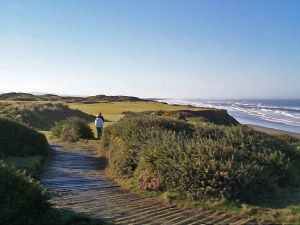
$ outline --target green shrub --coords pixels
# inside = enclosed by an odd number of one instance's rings
[[[43,155],[47,155],[48,144],[47,140],[44,135],[31,128],[17,122],[2,118],[0,118],[0,158],[11,156],[24,156]]]
[[[43,218],[40,218],[49,211],[50,207],[49,203],[47,202],[49,198],[45,193],[41,186],[37,182],[21,173],[3,165],[0,165],[0,207],[0,219],[1,223],[8,224],[36,224]]]
[[[236,199],[250,202],[255,196],[261,196],[279,186],[283,186],[292,182],[292,178],[291,173],[294,167],[290,162],[290,158],[288,154],[283,151],[270,149],[265,147],[257,147],[258,150],[254,152],[249,148],[233,146],[225,138],[220,140],[204,139],[200,138],[186,141],[176,141],[181,139],[173,134],[166,133],[162,136],[151,140],[144,151],[144,160],[148,170],[155,174],[160,175],[164,180],[168,189],[173,190],[190,192],[195,199],[219,198]]]
[[[221,125],[232,126],[239,125],[239,122],[234,118],[228,114],[226,110],[218,109],[202,109],[200,110],[187,110],[165,111],[161,110],[155,111],[147,111],[136,113],[126,111],[122,113],[129,116],[139,115],[140,116],[145,115],[145,116],[149,115],[154,116],[162,116],[175,119],[179,118],[180,115],[183,115],[189,121],[196,121],[209,122],[214,124]]]
[[[141,146],[145,144],[149,136],[150,135],[158,130],[168,130],[173,131],[177,133],[183,133],[187,136],[191,136],[193,131],[193,127],[189,124],[184,122],[169,118],[159,118],[152,116],[125,116],[118,124],[110,126],[108,132],[106,127],[104,134],[105,134],[101,144],[105,146],[109,145],[109,151],[108,151],[110,163],[114,169],[117,174],[123,175],[127,175],[132,176],[138,164],[139,159],[141,151]]]
[[[65,140],[73,142],[77,141],[80,139],[92,139],[94,136],[92,129],[82,120],[78,118],[69,118],[65,120],[58,122],[56,122],[54,127],[51,130],[53,135]]]
[[[127,115],[124,119],[109,128],[109,134],[105,139],[105,146],[107,146],[110,166],[116,174],[125,177],[136,177],[137,185],[149,190],[157,188],[188,193],[196,199],[225,198],[250,202],[276,189],[297,183],[299,171],[297,164],[299,160],[295,147],[282,138],[255,131],[245,126],[220,126],[213,124],[201,122],[191,124],[164,117]]]
[[[101,139],[100,148],[106,151],[106,149],[107,151],[109,146],[111,135],[110,127],[108,127],[104,129],[103,132]]]

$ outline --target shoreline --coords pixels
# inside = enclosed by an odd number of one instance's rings
[[[271,128],[269,128],[257,125],[249,124],[243,124],[255,130],[267,133],[267,134],[276,135],[286,135],[294,137],[300,140],[300,134],[292,132],[282,130]]]

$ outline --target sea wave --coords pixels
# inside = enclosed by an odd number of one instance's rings
[[[247,121],[255,120],[256,121],[263,121],[273,123],[277,125],[276,127],[281,124],[296,127],[296,129],[291,130],[300,132],[300,100],[266,100],[262,101],[258,100],[223,100],[212,100],[190,99],[162,99],[159,101],[166,102],[171,104],[190,105],[199,107],[218,108],[227,110],[229,114],[233,116],[237,119],[242,118],[247,119]]]

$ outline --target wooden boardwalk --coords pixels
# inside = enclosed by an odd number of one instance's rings
[[[238,225],[247,224],[251,225],[262,224],[266,225],[272,223],[262,222],[253,219],[227,215],[213,210],[193,210],[184,208],[171,204],[163,203],[157,200],[140,196],[122,188],[115,182],[106,176],[104,172],[105,164],[95,157],[95,151],[63,149],[57,146],[53,146],[55,153],[52,161],[46,169],[42,176],[42,183],[53,195],[52,201],[56,207],[75,211],[87,214],[94,217],[99,217],[106,218],[116,224],[150,224],[154,225],[163,224],[169,225],[208,224],[212,224],[216,225],[227,224]]]

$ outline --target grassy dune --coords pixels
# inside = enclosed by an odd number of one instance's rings
[[[90,122],[94,120],[93,116],[82,112],[78,110],[70,109],[67,105],[62,102],[53,102],[55,103],[50,102],[34,101],[29,102],[23,101],[22,102],[18,101],[12,102],[14,101],[0,101],[0,117],[12,119],[26,124],[37,129],[42,130],[48,130],[57,122],[65,119],[71,117],[78,117],[86,121]]]

